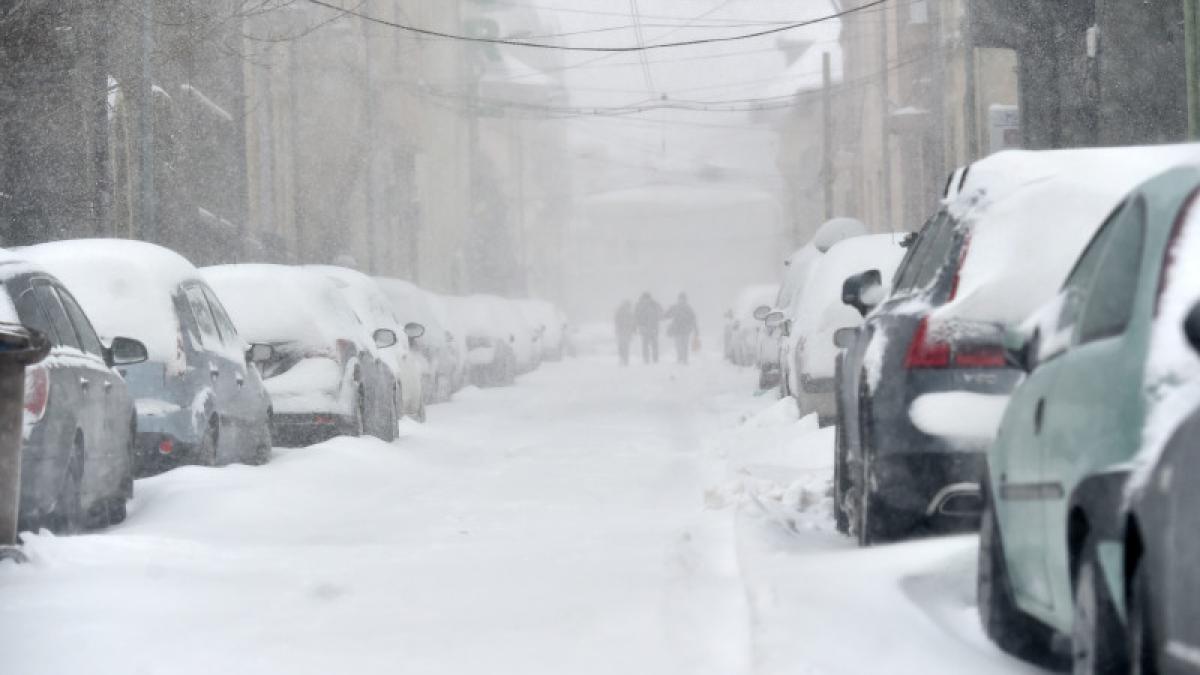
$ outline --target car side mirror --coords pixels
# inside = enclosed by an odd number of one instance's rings
[[[764,321],[767,327],[771,329],[779,329],[784,337],[790,336],[790,320],[788,320],[784,312],[776,310],[771,312],[765,317]]]
[[[909,232],[902,238],[899,244],[902,248],[909,248],[915,244],[917,240],[919,235],[915,232]]]
[[[258,343],[250,346],[247,352],[247,361],[252,364],[260,364],[268,362],[275,358],[275,349],[273,345]]]
[[[413,340],[420,338],[425,334],[426,330],[423,325],[415,322],[410,322],[404,326],[404,331],[407,337]]]
[[[843,283],[842,296],[843,303],[856,309],[864,317],[883,300],[883,285],[881,272],[877,269],[872,269],[847,278]]]
[[[110,345],[105,351],[105,359],[110,367],[133,365],[148,360],[148,354],[146,346],[138,340],[122,337],[114,337]]]
[[[1200,303],[1198,303],[1189,313],[1184,322],[1184,333],[1193,349],[1200,352]]]
[[[38,331],[16,323],[0,323],[0,353],[6,358],[12,359],[24,367],[40,362],[50,353],[51,345],[48,336]]]
[[[379,329],[373,332],[373,339],[377,348],[383,349],[395,346],[398,342],[398,338],[395,332],[390,329]]]
[[[859,329],[851,327],[847,327],[836,330],[833,336],[833,344],[839,348],[844,349],[849,348],[853,343]]]
[[[772,313],[772,307],[765,305],[763,305],[756,308],[753,313],[754,320],[765,321],[768,315]]]

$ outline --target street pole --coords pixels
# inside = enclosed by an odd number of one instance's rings
[[[832,160],[834,127],[832,117],[832,91],[831,56],[829,52],[825,52],[822,59],[823,75],[823,139],[822,178],[824,185],[824,207],[825,221],[833,218],[833,164]]]
[[[366,148],[365,197],[366,220],[365,225],[365,239],[367,247],[367,273],[373,275],[377,273],[377,259],[376,250],[380,244],[376,241],[377,232],[375,196],[376,176],[375,166],[380,140],[376,136],[370,32],[370,25],[365,19],[362,23],[364,43],[364,107],[365,131],[367,138]]]
[[[1200,50],[1200,4],[1200,0],[1183,0],[1184,6],[1185,40],[1185,59],[1187,86],[1187,102],[1188,136],[1192,140],[1200,139]]]
[[[881,122],[881,150],[883,169],[881,178],[883,197],[883,215],[889,231],[894,232],[896,227],[893,217],[892,156],[891,149],[890,82],[891,84],[889,55],[890,47],[888,14],[891,9],[885,6],[879,10],[881,38],[880,72],[882,73],[882,82],[879,89]]]
[[[155,118],[153,86],[152,55],[154,47],[154,0],[142,0],[141,70],[142,80],[141,92],[142,103],[139,118],[140,154],[140,238],[147,241],[157,241],[159,234],[157,224],[156,163],[155,148]]]

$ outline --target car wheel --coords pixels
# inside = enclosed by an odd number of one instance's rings
[[[1124,635],[1119,628],[1120,624],[1098,561],[1095,541],[1090,538],[1085,544],[1075,582],[1075,597],[1072,636],[1072,660],[1074,675],[1098,675],[1102,673],[1128,672],[1126,652],[1123,648]]]
[[[1052,638],[1052,633],[1049,628],[1022,612],[1016,605],[1009,576],[997,517],[985,486],[985,502],[981,525],[976,587],[979,616],[985,632],[992,641],[1003,650],[1022,659],[1038,661],[1044,659],[1049,653]]]
[[[849,491],[848,486],[846,462],[846,451],[843,424],[838,424],[835,440],[834,474],[833,495],[833,512],[837,531],[843,534],[848,534],[850,530],[850,519],[845,507],[845,500]]]
[[[56,534],[72,534],[81,531],[85,525],[82,501],[82,483],[85,455],[84,438],[77,432],[65,471],[63,483],[48,522],[49,529]]]
[[[214,467],[218,465],[219,426],[219,419],[215,414],[209,421],[201,440],[198,455],[198,459],[202,465],[207,466]]]
[[[127,516],[127,506],[125,497],[122,495],[116,495],[107,500],[105,507],[105,525],[110,526],[119,524],[125,520]]]
[[[1151,589],[1148,574],[1143,560],[1138,560],[1129,583],[1129,602],[1128,641],[1130,656],[1130,672],[1134,675],[1157,675],[1159,671],[1157,664],[1157,642],[1155,637],[1150,603]]]

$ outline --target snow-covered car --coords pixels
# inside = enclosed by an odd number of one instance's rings
[[[514,382],[518,370],[515,349],[517,338],[514,332],[508,309],[502,299],[493,296],[475,295],[474,296],[445,298],[456,321],[463,327],[467,352],[468,373],[469,381],[477,386],[485,387],[510,385]]]
[[[778,295],[771,310],[782,312],[785,319],[794,322],[798,317],[799,306],[813,265],[835,244],[843,240],[868,234],[869,230],[865,224],[857,219],[838,217],[824,223],[807,244],[795,252],[784,262],[785,271]],[[795,396],[799,389],[796,366],[798,334],[785,335],[778,327],[771,330],[770,337],[779,343],[780,385],[780,396]]]
[[[226,303],[237,326],[254,342],[271,346],[269,356],[259,364],[273,407],[272,425],[276,440],[283,445],[308,445],[339,435],[373,435],[388,441],[397,435],[395,380],[387,366],[374,356],[378,350],[395,342],[397,337],[390,329],[378,329],[373,336],[348,304],[335,282],[310,270],[285,266],[245,264],[204,268],[203,275]],[[377,342],[367,346],[367,338]]]
[[[982,616],[987,633],[1003,648],[1019,653],[1038,635],[1048,650],[1051,631],[1072,636],[1075,673],[1128,672],[1125,642],[1129,574],[1144,551],[1142,533],[1123,531],[1130,521],[1119,516],[1131,492],[1145,494],[1146,476],[1133,468],[1143,447],[1143,463],[1160,452],[1164,434],[1195,407],[1200,369],[1185,336],[1188,314],[1200,299],[1200,280],[1193,265],[1200,248],[1200,164],[1189,164],[1158,175],[1124,197],[1073,261],[1058,291],[1020,328],[1012,325],[1009,359],[1029,373],[1013,392],[996,439],[987,452],[984,526],[980,540]],[[1166,472],[1167,488],[1158,483],[1149,492],[1188,491],[1184,473]],[[1167,556],[1182,555],[1180,529]],[[1188,515],[1178,525],[1184,529],[1195,517]],[[976,283],[969,290],[987,292]]]
[[[466,330],[450,307],[450,301],[444,296],[421,289],[438,323],[444,327],[446,345],[454,366],[449,384],[449,392],[454,393],[466,386],[468,379],[468,363],[466,343],[465,338]]]
[[[904,254],[899,237],[891,233],[848,238],[835,244],[812,264],[793,319],[785,319],[781,313],[769,315],[766,320],[772,324],[785,320],[783,335],[790,337],[794,344],[794,393],[802,415],[817,414],[822,426],[834,423],[837,413],[835,368],[839,350],[834,336],[839,330],[858,327],[864,320],[860,313],[843,302],[843,287],[847,278],[866,269],[876,271],[883,279],[890,279]],[[887,288],[880,288],[880,297],[886,294]]]
[[[746,367],[759,366],[762,362],[763,352],[768,350],[764,344],[774,344],[778,351],[777,340],[767,335],[768,330],[762,319],[755,316],[756,310],[762,307],[769,307],[779,295],[779,285],[766,284],[745,287],[739,292],[727,317],[725,354],[728,360],[735,365]],[[777,363],[777,354],[769,356],[771,362]]]
[[[187,462],[211,466],[234,462],[262,463],[269,459],[272,443],[270,428],[271,403],[257,370],[250,362],[254,351],[238,332],[221,302],[191,263],[174,252],[152,244],[126,240],[77,240],[42,244],[21,249],[21,255],[51,271],[70,290],[94,324],[102,340],[125,336],[140,340],[147,349],[147,361],[122,367],[122,374],[135,401],[137,413],[138,474],[148,474]]]
[[[518,375],[532,372],[540,366],[543,356],[541,344],[545,330],[544,326],[526,316],[522,308],[522,301],[508,298],[495,298],[491,299],[500,306],[497,315],[510,332],[516,367]]]
[[[417,323],[426,329],[420,337],[410,339],[413,356],[424,360],[422,371],[422,389],[426,404],[449,400],[455,388],[455,382],[460,365],[459,353],[454,344],[454,339],[436,310],[430,294],[408,281],[389,278],[375,278],[376,282],[387,297],[399,320],[404,324]]]
[[[538,342],[541,350],[540,361],[561,361],[565,353],[566,347],[566,331],[568,323],[564,314],[554,304],[544,300],[534,299],[527,299],[515,301],[526,322],[532,326],[540,335]]]
[[[388,297],[374,280],[365,274],[345,267],[315,265],[304,268],[333,280],[366,329],[362,342],[374,350],[372,356],[388,368],[395,382],[393,386],[394,406],[398,414],[422,421],[426,418],[425,399],[423,391],[424,382],[431,365],[422,354],[411,349],[411,340],[424,336],[426,329],[421,323],[401,320]],[[372,335],[381,330],[390,332],[397,337],[392,344],[383,346]]]
[[[1165,167],[1194,154],[1194,150],[1169,146],[1157,148],[1098,149],[1000,153],[973,164],[960,188],[925,226],[895,276],[890,294],[880,304],[877,281],[853,280],[846,301],[870,313],[845,361],[851,390],[846,402],[856,408],[839,412],[846,429],[839,439],[846,446],[838,455],[835,508],[844,514],[862,544],[901,537],[929,525],[944,529],[976,528],[981,508],[979,486],[984,474],[984,450],[991,441],[1009,393],[1023,375],[1006,361],[1000,325],[1023,321],[1054,294],[1097,227],[1133,186]]]
[[[21,531],[39,531],[43,526],[58,534],[117,523],[125,519],[127,501],[133,494],[136,418],[133,401],[117,368],[125,368],[145,360],[145,348],[140,342],[120,337],[112,338],[110,348],[103,345],[83,309],[57,279],[39,267],[7,253],[0,253],[0,323],[20,324],[41,334],[49,342],[49,353],[41,362],[26,367],[18,524]]]

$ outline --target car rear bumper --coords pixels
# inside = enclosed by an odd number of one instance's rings
[[[942,452],[893,453],[872,459],[870,477],[872,493],[894,519],[906,521],[912,527],[924,524],[956,529],[977,529],[982,508],[981,484],[985,474],[986,455],[979,452],[948,451]]]
[[[272,439],[276,445],[284,447],[302,447],[326,441],[341,435],[353,435],[357,433],[357,423],[353,416],[331,413],[276,413],[272,418]]]

